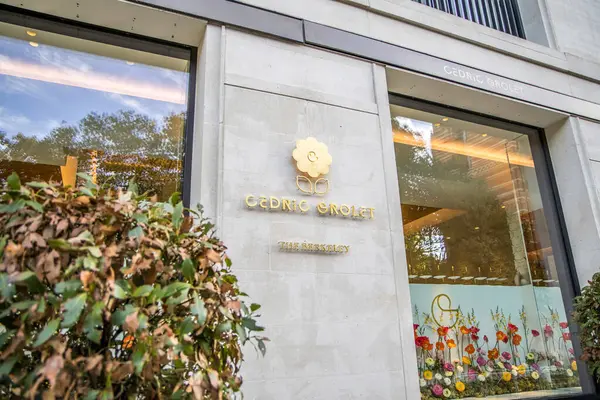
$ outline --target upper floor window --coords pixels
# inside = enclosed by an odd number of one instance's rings
[[[480,24],[521,38],[525,38],[525,32],[522,22],[517,0],[412,0],[417,2],[460,17]]]
[[[0,182],[15,170],[23,181],[52,180],[74,186],[77,173],[89,174],[97,184],[108,184],[114,187],[126,187],[133,178],[141,191],[150,192],[162,200],[181,187],[184,130],[188,100],[190,51],[144,41],[139,47],[157,52],[141,51],[22,26],[0,23]],[[102,40],[110,35],[91,32]],[[123,43],[135,40],[122,38]]]

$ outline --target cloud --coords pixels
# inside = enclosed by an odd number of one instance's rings
[[[16,114],[12,114],[8,112],[4,107],[0,107],[0,129],[5,131],[18,133],[19,132],[26,132],[31,124],[31,120],[24,115]]]

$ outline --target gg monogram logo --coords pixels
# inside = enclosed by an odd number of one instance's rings
[[[431,307],[431,316],[433,320],[438,326],[443,326],[436,318],[436,312],[435,307],[444,314],[444,312],[455,313],[454,323],[448,328],[453,328],[457,324],[458,320],[458,316],[459,308],[452,308],[452,302],[449,296],[445,294],[440,294],[433,299]],[[445,307],[441,305],[441,300],[444,299],[448,303]]]
[[[296,184],[298,189],[303,193],[310,195],[325,195],[329,190],[329,180],[324,178],[318,178],[322,175],[326,175],[332,162],[332,158],[326,145],[317,141],[315,138],[309,137],[306,139],[298,140],[292,155],[296,162],[297,170],[309,176],[299,175],[296,178]],[[311,178],[315,179],[313,183]]]

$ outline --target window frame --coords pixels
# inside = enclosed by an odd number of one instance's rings
[[[575,398],[584,398],[592,394],[598,394],[600,390],[589,373],[586,365],[580,358],[582,354],[577,325],[573,320],[572,313],[574,305],[573,298],[581,294],[581,290],[578,279],[559,196],[550,156],[549,149],[544,130],[542,129],[513,122],[487,115],[473,112],[411,97],[404,96],[389,92],[389,98],[390,106],[395,105],[418,110],[491,127],[510,131],[527,135],[529,140],[541,197],[554,255],[559,282],[559,286],[569,325],[576,359],[581,368],[578,368],[582,390],[582,394],[570,397]]]
[[[182,167],[180,178],[181,197],[185,207],[190,207],[191,185],[191,176],[193,152],[194,123],[196,96],[196,81],[198,57],[198,48],[185,45],[103,27],[60,18],[0,4],[0,22],[49,32],[104,44],[181,59],[189,61],[189,72],[186,116],[182,141]]]

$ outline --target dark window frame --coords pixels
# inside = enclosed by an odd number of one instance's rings
[[[389,97],[390,104],[418,110],[470,122],[527,135],[529,140],[541,197],[555,259],[561,293],[570,329],[575,356],[578,361],[578,369],[583,394],[565,397],[577,399],[588,398],[594,398],[599,391],[584,362],[580,360],[581,354],[581,346],[578,333],[578,326],[574,323],[571,313],[573,309],[573,298],[581,293],[578,279],[557,187],[545,134],[543,129],[512,122],[491,116],[410,97],[400,95],[390,92]]]
[[[0,4],[0,22],[31,28],[100,43],[181,59],[189,61],[189,72],[186,116],[182,141],[182,169],[180,178],[181,196],[184,206],[190,207],[191,185],[191,176],[193,152],[194,123],[196,96],[196,77],[198,58],[198,48],[107,28],[60,18]]]

